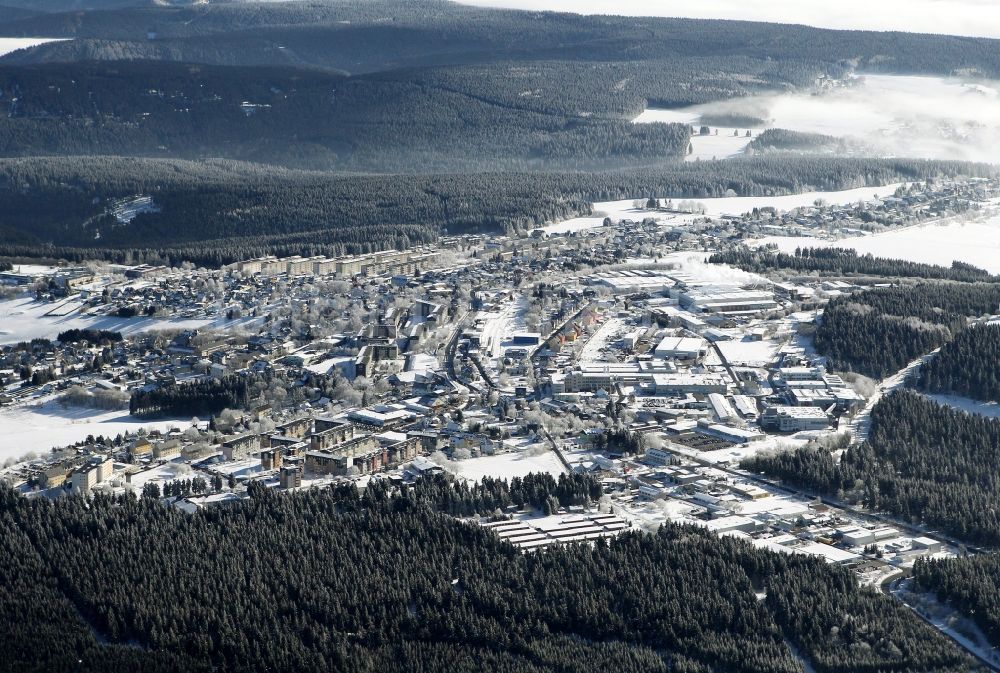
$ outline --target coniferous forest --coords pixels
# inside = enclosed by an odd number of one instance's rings
[[[986,271],[961,262],[955,262],[948,267],[892,258],[877,257],[870,254],[859,254],[851,249],[831,247],[821,248],[797,248],[793,254],[774,251],[766,248],[752,249],[744,245],[710,255],[709,262],[733,265],[745,270],[758,273],[785,269],[795,272],[819,272],[824,275],[852,275],[897,278],[912,278],[968,282],[989,281],[993,278]]]
[[[441,476],[399,493],[376,481],[361,495],[352,485],[286,494],[255,486],[246,502],[187,515],[150,498],[97,496],[93,499],[27,500],[7,490],[0,492],[0,605],[4,669],[26,671],[207,670],[224,671],[577,671],[800,672],[802,656],[820,673],[969,671],[974,664],[949,641],[920,622],[903,606],[871,588],[860,588],[850,572],[817,559],[760,551],[744,542],[718,538],[701,530],[668,525],[655,534],[631,532],[592,546],[566,546],[525,554],[478,527],[443,514],[441,510],[490,512],[515,500],[528,484],[491,482],[475,489],[447,484]],[[550,478],[531,479],[532,501],[547,493],[569,503],[600,494],[585,483],[557,483]]]
[[[838,463],[828,451],[809,447],[768,456],[760,456],[743,462],[746,469],[762,472],[816,492],[860,503],[876,510],[887,512],[905,521],[921,522],[972,544],[995,546],[1000,542],[1000,420],[967,413],[934,402],[913,391],[899,391],[884,398],[873,408],[868,439],[860,445],[847,448]]]
[[[973,620],[994,646],[1000,646],[1000,556],[994,553],[968,556],[950,559],[920,559],[914,565],[913,574],[918,588],[935,594],[938,600],[948,603]]]
[[[827,305],[815,334],[816,349],[828,357],[834,370],[860,373],[879,379],[903,369],[908,363],[944,344],[967,325],[968,319],[993,313],[1000,304],[1000,283],[922,283],[917,285],[873,289],[832,299]]]
[[[958,333],[954,339],[942,347],[938,354],[920,368],[918,385],[921,389],[931,392],[957,395],[983,401],[1000,401],[1000,326],[993,324],[973,326]]]

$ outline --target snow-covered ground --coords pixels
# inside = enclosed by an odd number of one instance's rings
[[[816,0],[774,0],[751,2],[736,0],[701,0],[697,2],[682,2],[678,0],[618,0],[612,3],[607,0],[459,0],[462,4],[539,11],[543,10],[586,14],[670,17],[755,21],[798,24],[822,28],[885,31],[899,31],[1000,38],[1000,6],[989,0],[898,0],[881,0],[877,2],[862,0],[843,0],[833,3]]]
[[[522,296],[518,296],[516,300],[506,305],[501,311],[484,313],[482,317],[486,319],[482,332],[481,342],[483,352],[493,358],[500,357],[503,351],[502,347],[515,333],[525,329],[524,317],[528,304],[527,300]]]
[[[827,192],[812,191],[794,195],[755,197],[729,197],[694,199],[672,198],[675,206],[684,201],[690,201],[703,207],[705,215],[716,217],[724,215],[741,215],[758,207],[773,207],[779,211],[788,211],[796,208],[812,206],[819,198],[831,205],[841,205],[873,200],[879,196],[883,197],[891,195],[904,183],[894,183],[879,187],[866,187],[847,190]],[[613,220],[631,219],[638,222],[648,217],[656,220],[665,226],[684,226],[700,215],[673,213],[666,213],[661,211],[635,207],[636,200],[607,201],[593,203],[594,216],[575,218],[548,225],[543,229],[549,234],[573,232],[602,226],[604,217],[609,217]]]
[[[912,261],[949,266],[956,260],[972,264],[993,273],[1000,273],[1000,215],[983,221],[975,222],[951,222],[943,224],[929,223],[868,236],[847,238],[834,241],[821,240],[804,237],[772,237],[757,240],[759,244],[775,243],[782,251],[791,252],[798,247],[824,247],[833,246],[853,249],[862,254],[868,253],[878,256],[904,259]]]
[[[565,471],[563,465],[552,450],[537,454],[526,452],[511,452],[456,461],[447,461],[445,467],[456,474],[472,481],[479,481],[484,477],[510,479],[516,476],[521,477],[533,472],[547,472],[557,476]]]
[[[692,151],[684,157],[688,161],[723,159],[730,158],[744,153],[748,144],[764,129],[756,127],[744,127],[740,128],[710,126],[710,133],[705,135],[698,133],[692,135],[691,142]],[[679,123],[700,126],[700,119],[706,106],[692,106],[679,109],[663,109],[653,108],[647,109],[632,121],[637,124],[650,123]],[[748,130],[751,135],[746,136]]]
[[[601,325],[595,333],[589,339],[577,358],[578,362],[583,363],[587,363],[601,360],[601,355],[600,351],[605,348],[617,338],[621,334],[625,332],[625,324],[623,320],[616,318],[611,318]]]
[[[56,447],[66,446],[85,439],[90,435],[114,436],[128,432],[136,433],[140,428],[166,430],[171,427],[187,428],[191,419],[181,420],[146,422],[130,416],[127,411],[106,411],[76,407],[63,407],[55,401],[50,400],[37,406],[25,406],[0,410],[0,462],[34,453],[41,455]]]
[[[755,367],[764,367],[773,362],[781,344],[773,340],[752,341],[748,340],[735,340],[721,341],[716,344],[725,356],[731,365]]]
[[[193,329],[215,326],[231,328],[251,322],[256,319],[242,319],[228,322],[224,317],[199,319],[123,318],[115,316],[93,316],[76,313],[65,315],[46,315],[59,305],[53,303],[36,301],[30,297],[20,297],[14,299],[0,300],[0,345],[28,341],[34,338],[55,338],[58,333],[71,328],[90,328],[117,331],[128,334],[157,330],[178,329]],[[65,312],[57,309],[60,314]]]
[[[940,404],[971,413],[995,418],[1000,416],[1000,405],[995,402],[983,402],[959,396],[938,394],[930,394],[924,393],[926,397]]]
[[[29,37],[17,38],[5,37],[0,39],[0,57],[17,50],[28,48],[42,44],[59,41],[64,41],[64,38],[39,38]]]

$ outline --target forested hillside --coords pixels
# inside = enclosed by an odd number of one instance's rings
[[[1000,325],[991,324],[974,326],[961,332],[951,341],[943,347],[936,357],[921,367],[918,387],[931,392],[953,394],[983,401],[1000,401]]]
[[[814,335],[817,351],[829,357],[834,370],[858,372],[876,378],[883,378],[902,369],[906,364],[944,344],[967,325],[968,318],[992,314],[1000,304],[1000,283],[950,283],[920,283],[916,286],[873,289],[832,299],[824,310],[821,322]]]
[[[744,542],[718,538],[702,530],[667,525],[655,535],[628,532],[606,543],[553,548],[526,555],[479,528],[435,512],[458,502],[478,502],[488,511],[518,494],[523,499],[587,497],[588,489],[546,477],[521,486],[492,482],[474,491],[437,480],[393,496],[375,481],[361,497],[352,485],[283,495],[255,485],[247,502],[187,515],[146,498],[97,496],[94,500],[28,501],[6,490],[0,492],[0,607],[6,668],[28,671],[205,670],[226,671],[504,671],[511,673],[610,671],[752,672],[797,673],[804,669],[786,643],[790,642],[820,673],[969,671],[973,663],[940,635],[921,623],[904,607],[871,588],[859,588],[850,571],[811,558],[760,551]]]
[[[418,77],[380,76],[353,78],[288,68],[194,66],[170,63],[122,62],[111,67],[97,63],[0,67],[0,156],[96,154],[186,158],[223,157],[315,169],[418,173],[463,169],[556,168],[591,169],[677,161],[687,149],[690,130],[686,125],[636,124],[620,119],[541,112],[488,98],[489,90],[460,91]],[[592,88],[582,88],[589,97],[596,98]],[[600,99],[590,101],[600,113]]]
[[[918,588],[934,593],[940,601],[948,603],[969,617],[973,619],[994,646],[1000,646],[1000,554],[981,554],[959,558],[935,560],[929,559],[919,559],[912,569]]]
[[[897,33],[823,30],[805,27],[751,22],[600,16],[481,9],[433,0],[358,0],[343,2],[214,3],[172,8],[146,6],[82,13],[73,10],[0,23],[0,35],[74,37],[74,42],[43,46],[15,57],[19,60],[118,58],[124,50],[139,58],[197,61],[194,55],[231,60],[234,51],[248,64],[294,64],[341,69],[354,73],[418,65],[507,60],[653,61],[673,57],[742,57],[780,62],[820,63],[841,70],[849,63],[863,71],[952,74],[955,70],[975,68],[987,77],[1000,75],[1000,55],[993,40]]]
[[[735,193],[745,195],[791,194],[810,189],[843,189],[939,175],[992,174],[992,167],[965,163],[892,160],[795,158],[683,163],[669,168],[589,173],[497,173],[412,176],[344,176],[232,162],[195,162],[93,157],[0,160],[0,255],[42,255],[72,259],[99,256],[114,260],[193,261],[211,266],[270,252],[285,254],[330,254],[379,250],[432,241],[441,233],[525,231],[542,223],[590,213],[590,202],[655,196],[694,199]],[[113,200],[144,194],[152,197],[159,212],[144,212],[126,224],[113,217]]]
[[[871,412],[871,427],[867,441],[844,452],[839,464],[828,451],[810,448],[750,459],[744,462],[744,468],[765,473],[811,490],[858,502],[877,510],[888,512],[905,520],[924,523],[970,543],[994,546],[1000,544],[1000,452],[1000,420],[966,413],[931,401],[914,392],[901,391],[882,399]]]
[[[825,275],[866,275],[882,277],[937,279],[970,282],[991,280],[991,275],[986,271],[962,262],[954,262],[948,267],[891,258],[876,257],[870,254],[859,255],[855,250],[834,247],[822,248],[798,247],[792,255],[767,248],[751,248],[742,245],[710,256],[709,262],[736,266],[744,270],[758,273],[776,270],[787,270],[797,273],[819,272]]]

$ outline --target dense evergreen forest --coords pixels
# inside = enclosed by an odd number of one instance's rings
[[[706,198],[731,193],[756,196],[795,193],[809,189],[836,190],[944,175],[990,175],[996,170],[987,166],[957,162],[794,157],[682,163],[658,169],[579,173],[535,173],[517,172],[412,176],[348,176],[226,161],[199,162],[100,157],[0,159],[0,256],[38,255],[75,260],[100,256],[115,261],[191,261],[212,266],[271,252],[279,254],[332,254],[396,248],[433,241],[442,233],[525,231],[546,222],[590,213],[591,202],[642,197]],[[157,210],[139,214],[126,225],[113,215],[115,201],[137,195],[151,195]]]
[[[937,393],[954,394],[982,401],[1000,401],[1000,325],[989,324],[973,326],[957,334],[953,340],[943,346],[938,354],[920,368],[918,385],[921,389]]]
[[[859,152],[861,148],[846,140],[832,136],[820,134],[769,128],[757,135],[751,142],[749,147],[756,152],[797,152],[820,153],[835,153],[839,155]]]
[[[975,622],[995,647],[1000,645],[1000,557],[996,554],[980,554],[958,558],[937,560],[921,559],[914,564],[913,573],[918,588],[935,593],[939,601],[950,604]]]
[[[256,484],[246,502],[187,515],[149,498],[97,496],[93,499],[27,500],[7,490],[0,491],[0,621],[5,669],[26,671],[259,671],[501,671],[519,673],[606,671],[753,672],[797,673],[803,670],[788,642],[821,673],[969,671],[974,664],[942,636],[920,622],[906,608],[871,588],[861,588],[849,571],[812,558],[761,551],[742,541],[721,539],[699,529],[666,525],[656,534],[629,532],[609,541],[524,554],[480,528],[439,513],[455,502],[480,503],[482,514],[517,498],[557,497],[569,502],[597,494],[585,479],[534,478],[516,483],[490,482],[475,489],[447,484],[442,477],[397,494],[376,480],[361,496],[352,485],[282,495]]]
[[[1000,542],[1000,420],[966,413],[931,401],[916,392],[900,391],[883,398],[871,411],[871,428],[867,441],[844,452],[839,463],[824,449],[807,448],[750,459],[743,464],[746,469],[763,472],[811,490],[862,503],[868,507],[890,513],[905,520],[924,523],[973,544],[997,546]]]
[[[879,379],[900,370],[910,362],[944,344],[966,326],[969,318],[992,314],[1000,304],[1000,283],[952,283],[940,282],[898,287],[873,289],[832,299],[827,305],[815,334],[815,344],[818,351],[829,357],[831,366],[836,370],[857,372]],[[963,273],[971,269],[960,267]]]
[[[216,414],[227,408],[234,409],[247,409],[255,391],[266,387],[269,382],[268,377],[261,375],[236,374],[225,376],[219,379],[205,379],[162,386],[137,388],[131,392],[129,410],[131,415],[148,416],[162,415],[175,417],[204,416]]]
[[[220,157],[320,170],[426,173],[442,171],[518,169],[594,169],[675,162],[686,152],[691,129],[682,124],[638,124],[607,114],[602,100],[615,101],[612,79],[640,75],[623,68],[590,81],[591,71],[570,68],[579,82],[566,82],[563,71],[554,72],[544,100],[562,100],[561,91],[575,91],[590,100],[567,100],[572,110],[554,110],[543,105],[519,104],[534,98],[492,92],[490,82],[474,74],[441,78],[408,71],[353,77],[287,67],[226,67],[142,61],[114,63],[82,63],[0,67],[0,156],[67,155],[114,155],[187,158]],[[677,85],[677,70],[664,63],[663,86]],[[685,75],[694,80],[701,73],[692,71]],[[578,113],[589,110],[598,114],[582,117]]]
[[[986,271],[965,263],[956,261],[949,267],[890,258],[876,257],[870,254],[859,255],[855,250],[834,247],[822,248],[798,247],[792,255],[767,248],[750,249],[744,245],[710,255],[709,262],[736,266],[744,270],[759,273],[775,270],[788,270],[799,273],[819,272],[825,275],[857,275],[950,280],[968,282],[989,281],[994,278]]]

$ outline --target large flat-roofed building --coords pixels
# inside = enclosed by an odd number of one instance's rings
[[[686,374],[677,373],[673,374],[656,374],[652,376],[655,387],[655,394],[659,396],[669,396],[696,393],[704,394],[713,393],[726,393],[728,388],[728,379],[725,375],[717,374]]]
[[[706,341],[700,338],[667,336],[654,349],[655,356],[688,362],[693,362],[699,360],[707,353],[708,347]]]
[[[794,432],[806,430],[820,430],[828,428],[830,423],[829,417],[824,410],[818,407],[773,406],[765,409],[761,419],[761,426],[768,429],[777,430],[781,432]]]
[[[797,367],[783,367],[778,370],[778,374],[783,381],[788,382],[815,381],[822,381],[825,373],[824,369],[819,367],[795,366]]]
[[[294,257],[286,258],[285,262],[286,266],[286,272],[289,276],[298,275],[307,275],[312,273],[313,267],[313,260],[310,258],[303,258],[295,255]]]
[[[620,363],[583,363],[574,370],[564,374],[554,374],[551,378],[553,395],[568,392],[595,392],[599,390],[607,390],[617,384],[631,386],[652,383],[654,375],[676,371],[676,367],[665,361],[640,361]]]
[[[635,269],[622,271],[596,274],[594,278],[594,283],[608,288],[615,294],[629,294],[642,292],[655,293],[665,292],[676,286],[677,282],[673,275],[654,270]]]
[[[759,289],[749,290],[727,286],[705,286],[681,293],[680,302],[682,306],[696,312],[729,315],[751,315],[779,308],[779,304],[774,299],[773,291]]]

